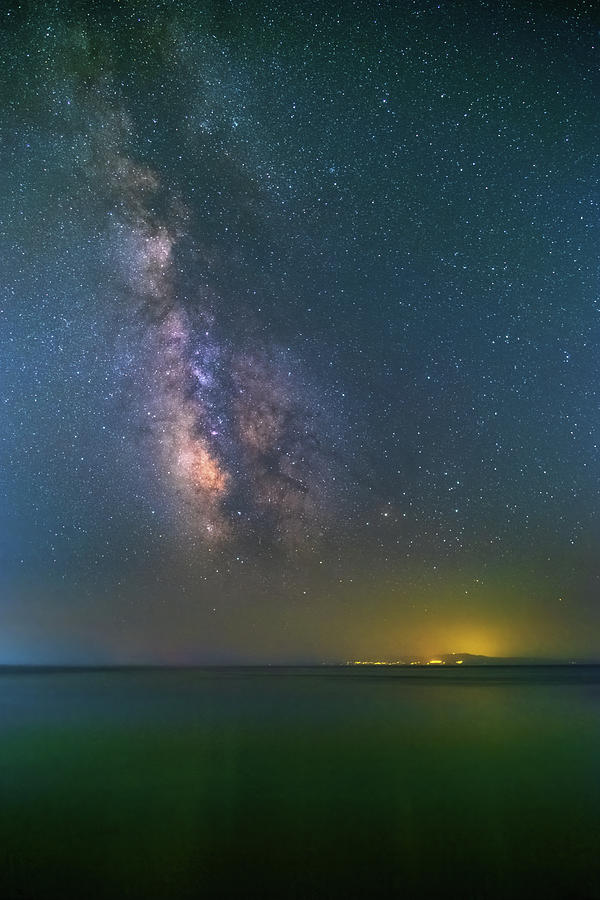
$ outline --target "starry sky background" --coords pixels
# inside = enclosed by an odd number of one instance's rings
[[[600,307],[598,289],[600,34],[592,3],[482,2],[449,3],[59,2],[30,6],[9,2],[2,6],[0,402],[0,662],[309,662],[447,652],[576,656],[600,656],[599,451]]]

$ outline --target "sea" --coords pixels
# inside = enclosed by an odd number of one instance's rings
[[[600,667],[357,667],[141,669],[0,669],[0,899],[111,898],[118,900],[242,898],[512,898],[600,899]]]

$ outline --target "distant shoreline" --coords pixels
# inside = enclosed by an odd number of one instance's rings
[[[129,664],[0,664],[0,674],[17,673],[33,673],[52,672],[56,673],[162,671],[167,672],[212,670],[217,671],[240,670],[312,670],[378,670],[387,669],[413,671],[448,671],[457,672],[468,669],[562,668],[567,669],[600,667],[600,661],[574,661],[570,662],[544,661],[524,661],[522,662],[485,662],[465,663],[461,665],[452,664],[434,664],[422,663],[418,664],[376,663],[279,663],[275,664],[263,663],[233,663],[155,664],[151,663]]]

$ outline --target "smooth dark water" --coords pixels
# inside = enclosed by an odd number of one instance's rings
[[[3,672],[0,678],[0,898],[86,898],[341,897],[600,898],[600,669],[593,667],[498,669],[268,669]]]

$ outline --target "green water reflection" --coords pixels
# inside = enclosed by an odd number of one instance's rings
[[[0,897],[47,897],[182,898],[231,896],[318,897],[379,896],[600,898],[600,674],[596,671],[467,672],[391,677],[366,671],[165,671],[3,674],[0,678]]]

